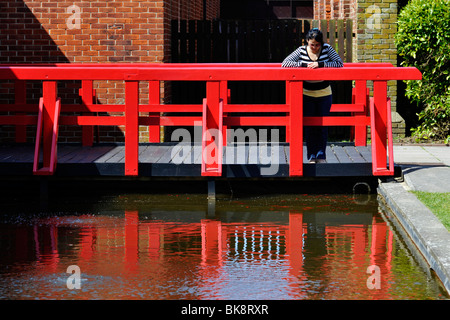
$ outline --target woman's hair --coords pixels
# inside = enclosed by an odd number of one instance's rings
[[[305,39],[306,41],[307,42],[312,39],[318,42],[322,45],[324,44],[323,37],[323,33],[317,28],[312,28],[314,29],[310,29],[306,35]]]

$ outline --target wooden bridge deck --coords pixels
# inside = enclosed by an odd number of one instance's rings
[[[283,177],[289,177],[289,145],[285,143],[275,144],[260,144],[235,144],[224,147],[222,176],[228,178]],[[195,144],[183,145],[179,143],[148,143],[139,145],[139,177],[201,177],[201,144]],[[80,145],[58,145],[58,161],[55,176],[124,176],[125,154],[125,145],[108,145],[101,144],[90,147],[84,147]],[[307,164],[306,153],[306,147],[304,147],[304,177],[333,177],[372,176],[372,156],[370,147],[356,147],[350,144],[332,144],[327,147],[327,163]],[[0,176],[23,176],[32,175],[34,146],[28,145],[0,145]]]

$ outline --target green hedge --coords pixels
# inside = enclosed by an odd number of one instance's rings
[[[450,127],[450,0],[411,0],[401,11],[398,18],[398,31],[395,39],[399,54],[403,59],[402,66],[415,66],[423,73],[423,79],[419,81],[407,81],[406,95],[411,100],[420,104],[423,108],[419,115],[419,127],[412,129],[413,135],[418,139],[430,139],[450,141],[449,131]]]

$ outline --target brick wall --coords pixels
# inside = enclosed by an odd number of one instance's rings
[[[357,60],[360,62],[387,62],[397,66],[397,51],[394,39],[395,34],[397,31],[397,23],[398,5],[397,0],[358,0],[357,25],[358,23],[357,40]],[[396,136],[405,136],[405,121],[397,112],[397,81],[388,81],[388,95],[391,99],[393,115],[393,130]]]
[[[314,0],[314,19],[328,19],[326,20],[335,19],[356,19],[357,1],[355,0]]]
[[[203,0],[20,0],[0,0],[0,63],[10,64],[19,63],[72,63],[155,63],[170,62],[170,20],[175,19],[204,19]],[[124,104],[124,83],[116,81],[95,81],[94,86],[97,93],[98,103],[111,104]],[[80,102],[76,93],[80,82],[59,83],[59,93],[65,103]],[[123,128],[100,127],[100,141],[123,141]],[[80,128],[61,128],[60,141],[65,142],[79,141],[81,134]],[[13,83],[3,81],[0,85],[0,103],[11,102],[13,95]],[[206,0],[206,19],[219,18],[220,0]],[[36,104],[40,95],[40,82],[29,83],[30,91],[27,100]],[[141,83],[140,98],[142,104],[147,102],[148,89],[145,82]],[[0,138],[12,140],[11,129],[1,126]],[[141,134],[142,141],[146,141],[148,133],[145,127]],[[163,83],[161,89],[163,100],[168,96]],[[32,129],[30,139],[34,137]]]
[[[352,19],[357,23],[354,23],[354,31],[356,34],[356,38],[354,42],[354,62],[387,62],[397,66],[397,52],[394,40],[394,36],[397,30],[397,24],[398,0],[315,0],[314,4],[315,14],[314,19]],[[388,81],[388,95],[391,99],[394,121],[393,125],[396,136],[405,136],[405,123],[401,116],[396,112],[397,108],[397,81]],[[369,86],[373,85],[369,82]]]

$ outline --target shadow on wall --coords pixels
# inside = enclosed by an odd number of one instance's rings
[[[61,51],[41,23],[36,17],[26,3],[22,0],[1,0],[0,5],[0,63],[16,64],[19,63],[67,63],[69,61]],[[41,6],[41,2],[36,1],[29,3],[37,6]],[[51,8],[45,8],[41,7],[35,10],[51,10]]]
[[[44,3],[40,1],[8,0],[1,0],[0,5],[0,64],[43,64],[66,63],[71,62],[53,39],[61,33],[70,33],[66,19],[62,19],[57,16],[63,10],[65,14],[71,4],[67,2],[67,7],[56,7],[56,2]],[[82,101],[77,91],[81,88],[81,81],[58,81],[58,95],[62,100],[63,104],[78,104]],[[1,80],[0,85],[0,104],[14,104],[14,80]],[[39,99],[42,95],[42,81],[27,81],[27,91],[26,103],[35,104],[37,109]],[[81,127],[74,127],[62,126],[60,129],[59,142],[79,142],[81,137]],[[96,130],[97,136],[101,133],[115,140],[123,138],[123,133],[117,128],[100,127],[100,131]],[[0,128],[0,141],[14,142],[14,126],[2,126]],[[27,126],[27,141],[32,142],[35,135],[35,126]],[[51,29],[46,29],[44,25],[52,25]],[[66,41],[61,39],[64,45]]]

